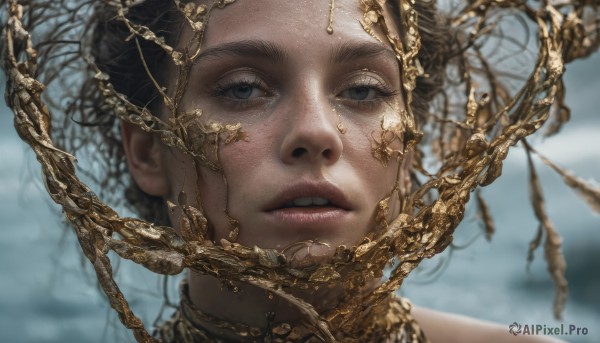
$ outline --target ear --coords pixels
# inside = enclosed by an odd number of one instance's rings
[[[133,124],[122,122],[121,127],[121,131],[125,153],[127,158],[127,162],[128,168],[134,180],[143,192],[153,196],[166,197],[169,191],[169,182],[163,160],[160,143],[159,139],[155,135],[146,132]]]

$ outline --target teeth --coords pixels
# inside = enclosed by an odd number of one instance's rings
[[[323,206],[328,204],[330,202],[326,199],[321,197],[302,197],[304,198],[300,198],[294,199],[294,200],[287,203],[286,206],[292,207],[293,206],[304,207],[313,205],[318,206]]]
[[[292,201],[293,205],[298,206],[308,206],[312,204],[312,198],[310,197],[306,197],[302,198],[299,198],[295,199]]]
[[[314,197],[313,199],[312,197],[312,202],[314,205],[321,206],[326,205],[328,202],[328,200],[324,198],[318,197]]]

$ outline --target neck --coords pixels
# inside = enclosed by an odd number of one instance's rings
[[[180,309],[160,330],[162,337],[186,338],[185,342],[201,341],[212,342],[255,342],[273,339],[294,342],[350,341],[355,342],[388,341],[392,337],[408,335],[417,339],[422,333],[410,315],[410,304],[405,300],[391,295],[374,307],[361,309],[360,313],[342,314],[343,317],[351,316],[353,324],[331,329],[335,337],[327,338],[316,333],[317,329],[309,325],[299,311],[274,295],[269,296],[268,292],[249,285],[225,285],[216,278],[195,274],[191,274],[182,287],[182,297]],[[294,292],[296,296],[316,305],[315,309],[320,313],[335,313],[335,307],[342,294],[342,288],[313,292]],[[355,300],[360,300],[360,294],[356,294]],[[374,288],[366,287],[365,292]]]
[[[266,328],[272,323],[284,322],[289,323],[295,323],[303,321],[303,315],[298,308],[281,298],[261,288],[241,282],[233,283],[227,283],[211,276],[201,275],[191,272],[188,279],[189,285],[189,297],[194,306],[206,314],[224,320],[262,328]],[[330,288],[323,287],[318,290],[295,290],[289,291],[295,296],[300,298],[309,303],[320,313],[324,313],[338,305],[340,296],[343,294],[341,286]]]

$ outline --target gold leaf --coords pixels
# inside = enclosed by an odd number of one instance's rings
[[[274,249],[262,249],[254,245],[254,252],[257,254],[259,263],[264,266],[270,268],[279,267],[284,265],[286,260],[285,256]]]
[[[339,279],[341,276],[337,271],[330,266],[325,265],[320,267],[314,272],[310,275],[309,280],[309,281],[314,282],[327,282]]]

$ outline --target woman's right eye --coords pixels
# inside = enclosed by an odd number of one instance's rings
[[[232,72],[217,80],[212,89],[213,96],[219,99],[224,105],[228,105],[240,109],[257,104],[261,103],[269,97],[272,93],[267,83],[260,77],[253,73],[241,72]]]
[[[220,91],[221,95],[228,98],[238,100],[249,100],[260,97],[264,97],[267,93],[255,85],[247,83],[239,83],[241,84],[232,85]]]

